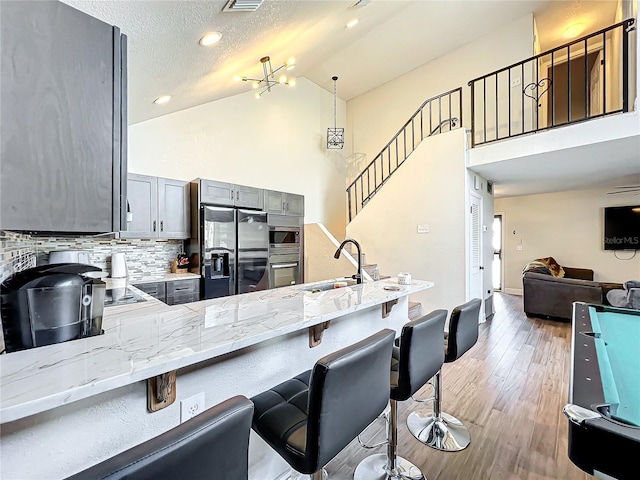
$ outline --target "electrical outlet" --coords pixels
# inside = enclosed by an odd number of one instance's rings
[[[418,224],[417,227],[417,233],[420,234],[425,234],[429,233],[429,225],[427,224]]]
[[[205,396],[203,391],[197,394],[181,401],[180,404],[181,409],[180,412],[180,422],[183,423],[201,413],[204,411],[205,405]]]
[[[523,245],[517,245],[516,248],[517,251],[522,251],[523,249]]]
[[[518,77],[511,79],[511,87],[515,87],[520,86],[521,82],[520,78]]]

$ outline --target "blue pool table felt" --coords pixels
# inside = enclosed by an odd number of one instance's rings
[[[640,316],[624,314],[615,312],[598,312],[595,308],[589,307],[593,331],[602,335],[595,339],[598,362],[606,402],[611,404],[611,416],[616,419],[640,427]]]

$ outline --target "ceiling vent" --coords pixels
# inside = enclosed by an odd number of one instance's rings
[[[223,12],[250,12],[255,11],[263,4],[264,0],[230,0],[223,9]]]
[[[364,7],[370,4],[372,0],[359,0],[354,4],[353,3],[352,8],[360,7]]]

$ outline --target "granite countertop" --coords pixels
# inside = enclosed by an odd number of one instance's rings
[[[327,281],[268,290],[173,306],[169,306],[139,291],[148,302],[106,308],[103,320],[103,335],[7,354],[0,357],[0,423],[12,421],[222,355],[274,338],[433,287],[433,282],[414,280],[411,285],[399,285],[394,278],[314,293],[310,289]],[[384,289],[394,286],[397,290]]]

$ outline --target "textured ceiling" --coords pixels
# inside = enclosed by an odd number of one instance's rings
[[[560,36],[566,25],[578,17],[587,22],[594,20],[586,26],[590,32],[613,22],[616,1],[581,1],[533,0],[490,1],[374,0],[365,7],[354,7],[355,0],[267,0],[256,12],[222,13],[227,0],[111,0],[62,0],[67,3],[121,29],[128,36],[129,122],[134,123],[250,90],[248,83],[233,82],[233,75],[262,77],[260,57],[270,55],[275,68],[292,55],[298,60],[293,76],[307,78],[332,92],[332,75],[339,75],[338,95],[346,100],[356,97],[475,39],[529,12],[534,12],[537,19],[543,48],[566,42]],[[197,44],[202,34],[213,29],[224,34],[218,45],[206,48]],[[160,106],[152,103],[154,99],[165,94],[174,95],[170,103]],[[344,27],[351,18],[359,18],[360,22],[353,30]]]

